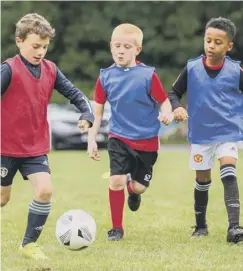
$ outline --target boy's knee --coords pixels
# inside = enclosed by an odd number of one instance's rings
[[[42,202],[46,202],[50,200],[52,196],[53,192],[53,188],[51,187],[44,187],[40,188],[37,192],[37,196],[36,194],[37,200],[38,200]]]
[[[8,203],[10,199],[11,193],[11,186],[1,186],[1,207],[5,206]]]
[[[145,192],[147,188],[147,187],[135,181],[133,181],[132,184],[132,188],[133,192],[137,194],[141,194]]]
[[[211,169],[207,170],[197,170],[196,173],[196,177],[198,181],[204,183],[202,182],[207,182],[211,180]]]
[[[124,189],[125,186],[127,181],[127,176],[125,175],[113,175],[115,176],[111,176],[110,181],[110,189],[115,190],[120,190]]]
[[[10,195],[1,195],[1,207],[3,207],[8,203],[10,199]]]

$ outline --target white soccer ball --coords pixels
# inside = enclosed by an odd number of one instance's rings
[[[96,233],[96,224],[92,216],[86,212],[82,210],[71,210],[64,213],[58,220],[56,224],[56,237],[59,242],[67,248],[71,250],[78,250],[89,246],[95,241]]]

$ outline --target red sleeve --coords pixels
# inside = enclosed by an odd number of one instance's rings
[[[154,100],[160,104],[164,102],[167,98],[167,95],[161,81],[156,73],[153,73],[152,79],[151,90],[151,96]]]
[[[105,104],[106,100],[106,94],[101,84],[100,78],[100,76],[97,80],[95,88],[94,96],[94,100],[98,103],[101,104]]]

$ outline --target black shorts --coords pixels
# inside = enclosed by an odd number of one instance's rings
[[[25,180],[28,180],[27,176],[31,174],[42,172],[45,172],[50,173],[50,170],[47,155],[43,155],[35,157],[21,158],[12,157],[6,156],[2,156],[1,154],[1,186],[8,186],[12,184],[13,183],[13,179],[17,172],[19,170]]]
[[[157,160],[158,152],[148,152],[140,151],[132,149],[126,144],[120,140],[116,138],[110,138],[108,142],[108,151],[110,159],[110,170],[111,176],[116,175],[122,175],[130,173],[133,180],[135,180],[144,186],[148,187],[152,178],[153,166]]]

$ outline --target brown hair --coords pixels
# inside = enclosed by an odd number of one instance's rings
[[[28,34],[33,33],[39,35],[40,35],[41,38],[45,38],[50,37],[48,38],[53,39],[55,36],[55,29],[51,27],[50,23],[43,17],[40,15],[36,13],[29,13],[24,16],[17,22],[15,36],[21,38],[19,39],[25,40]]]

